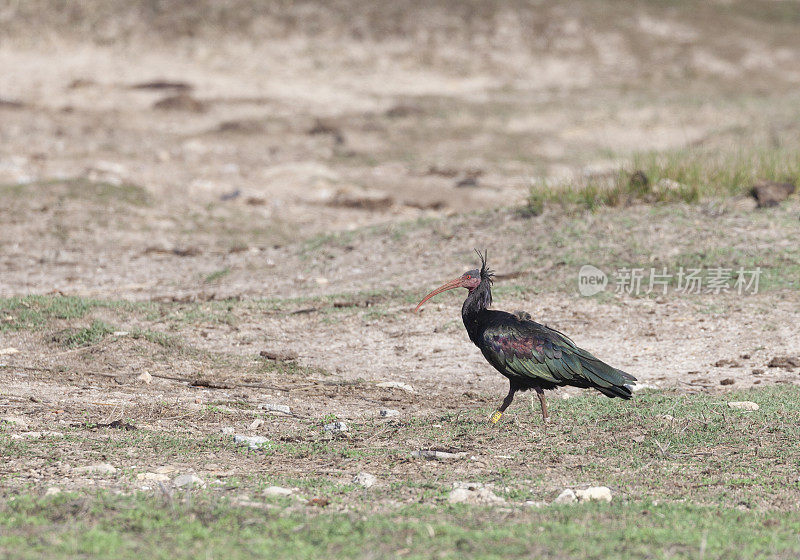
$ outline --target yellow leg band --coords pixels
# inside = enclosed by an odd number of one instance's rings
[[[499,411],[495,411],[491,417],[490,416],[490,421],[494,424],[496,424],[501,418],[503,413]]]

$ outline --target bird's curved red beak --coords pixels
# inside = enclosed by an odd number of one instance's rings
[[[463,278],[459,277],[448,282],[426,295],[419,303],[414,310],[416,312],[427,301],[436,295],[445,291],[457,288],[463,287],[462,279]]]

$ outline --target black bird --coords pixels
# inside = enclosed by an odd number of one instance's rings
[[[510,386],[508,394],[490,420],[495,424],[511,403],[517,391],[535,390],[539,399],[544,422],[549,421],[544,390],[567,385],[585,388],[594,388],[611,398],[631,399],[631,386],[635,384],[636,378],[625,372],[610,366],[579,347],[565,335],[556,330],[532,321],[528,313],[519,310],[514,315],[503,311],[491,310],[493,273],[486,265],[486,256],[476,250],[481,260],[481,268],[471,270],[431,292],[417,305],[415,311],[435,295],[451,289],[466,288],[469,293],[462,306],[462,317],[469,337],[493,367],[510,380]]]

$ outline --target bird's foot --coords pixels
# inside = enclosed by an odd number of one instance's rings
[[[503,413],[499,411],[495,411],[490,418],[490,422],[495,425],[501,418]]]

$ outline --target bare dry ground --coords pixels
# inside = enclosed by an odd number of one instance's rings
[[[56,487],[66,498],[51,507],[69,521],[90,496],[137,496],[173,502],[175,476],[194,472],[206,484],[194,517],[225,502],[313,526],[317,511],[391,516],[413,504],[442,506],[442,514],[413,509],[414,525],[396,543],[382,524],[374,554],[488,556],[495,539],[454,535],[427,550],[415,533],[447,532],[473,514],[444,507],[453,482],[482,482],[504,498],[509,529],[538,527],[559,542],[570,541],[568,510],[561,525],[550,526],[528,502],[550,502],[563,488],[605,483],[620,501],[649,510],[658,502],[720,507],[718,519],[757,510],[752,535],[767,527],[790,536],[798,503],[796,436],[800,291],[797,194],[776,208],[762,209],[727,184],[711,185],[697,203],[633,204],[590,211],[550,203],[538,217],[523,211],[531,188],[557,190],[588,179],[607,177],[645,153],[725,159],[772,161],[775,174],[797,168],[800,7],[794,2],[703,2],[431,3],[256,3],[240,0],[223,4],[183,2],[0,3],[0,380],[1,489],[8,518],[37,511],[37,497]],[[485,248],[496,271],[495,307],[525,310],[639,379],[647,389],[625,405],[567,389],[553,394],[555,423],[546,433],[521,397],[498,428],[484,422],[505,392],[505,382],[468,342],[458,315],[460,296],[442,296],[418,315],[410,311],[425,292],[476,264],[472,247]],[[613,272],[623,267],[762,269],[758,293],[642,294],[615,294]],[[725,542],[670,525],[648,546],[599,547],[594,555],[692,557],[709,547],[709,556],[790,557],[800,545],[789,537],[768,547],[744,531]],[[16,541],[0,542],[4,554],[133,554],[123,542],[57,540],[23,522],[8,522]],[[281,537],[285,526],[260,551],[291,541],[285,554],[370,555],[351,542],[324,541],[321,548]],[[594,264],[612,277],[607,290],[590,298],[577,293],[578,269]],[[585,550],[526,542],[517,552],[587,558]],[[638,541],[600,507],[584,514],[630,544]],[[266,436],[271,442],[256,452],[234,443],[233,434]],[[758,400],[759,413],[731,416],[728,400]],[[411,454],[427,448],[458,454],[445,461],[429,461]],[[264,486],[294,487],[294,498],[263,498]],[[369,492],[351,481],[362,470],[379,477]],[[322,427],[337,419],[349,423],[347,434],[331,434]],[[226,544],[208,543],[186,551],[224,553]],[[115,466],[110,475],[80,470],[103,462]],[[290,414],[268,410],[269,405],[289,406]]]

